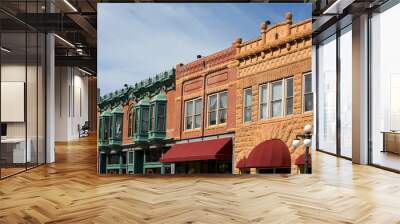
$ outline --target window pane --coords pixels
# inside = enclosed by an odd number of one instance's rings
[[[158,115],[157,130],[160,131],[165,131],[165,121],[166,109],[166,105],[164,104],[158,104]]]
[[[245,92],[245,97],[244,95],[245,99],[244,106],[247,107],[251,106],[252,94],[250,87],[249,89],[246,89]]]
[[[226,109],[221,109],[223,110],[219,110],[219,123],[225,123],[226,121]]]
[[[115,128],[115,136],[113,137],[120,139],[122,136],[122,118],[121,116],[117,115],[115,125],[116,125]]]
[[[260,119],[264,119],[268,118],[268,108],[267,104],[263,104],[261,105],[260,106]]]
[[[142,132],[147,132],[149,127],[149,109],[147,108],[143,108],[142,113]]]
[[[293,95],[293,79],[291,78],[292,79],[287,79],[286,82],[286,97],[292,97]]]
[[[186,108],[185,106],[186,110],[186,116],[191,116],[193,113],[193,101],[188,101],[190,102],[186,102]]]
[[[216,111],[211,111],[213,112],[209,112],[209,125],[215,125],[216,123],[216,115],[217,115]]]
[[[281,100],[282,98],[282,82],[280,81],[281,82],[276,82],[272,84],[272,99],[273,101],[277,100]]]
[[[219,109],[226,108],[227,108],[227,93],[225,92],[221,93],[219,95]]]
[[[150,130],[154,130],[155,119],[154,116],[154,105],[153,103],[150,107],[150,113],[151,117],[150,122]]]
[[[213,111],[217,109],[217,95],[212,95],[214,96],[210,96],[209,99],[209,111]]]
[[[305,84],[304,89],[305,93],[306,93],[312,92],[312,78],[311,74],[307,74],[306,76],[305,74],[304,80]]]
[[[192,129],[192,116],[188,117],[186,117],[186,125],[185,129]]]
[[[195,124],[194,128],[199,128],[201,125],[201,115],[199,114],[200,115],[195,115]]]
[[[352,33],[352,29],[351,25],[341,31],[342,35],[340,37],[340,49],[339,53],[340,61],[340,93],[340,125],[341,129],[340,133],[341,145],[340,149],[341,155],[351,158],[352,156]]]
[[[307,94],[305,96],[305,111],[312,111],[313,109],[313,94],[311,93]]]
[[[293,98],[289,98],[288,100],[287,98],[286,107],[286,114],[288,115],[293,114]]]
[[[281,101],[276,101],[272,103],[272,117],[274,117],[281,116],[282,114],[282,101],[280,100]]]
[[[244,112],[245,119],[244,120],[245,122],[250,121],[251,121],[251,108],[246,108]]]
[[[318,92],[317,94],[318,98],[318,138],[318,143],[319,149],[336,154],[337,146],[337,135],[336,137],[337,130],[337,126],[336,122],[337,118],[336,109],[337,107],[336,102],[337,98],[336,85],[337,82],[336,77],[337,73],[336,68],[336,51],[337,47],[336,42],[336,35],[333,36],[324,41],[319,45],[317,53],[318,53]],[[305,81],[305,86],[309,85],[310,81]],[[309,78],[308,74],[305,78],[305,80]]]
[[[269,86],[265,85],[263,86],[262,86],[260,91],[261,93],[259,94],[261,94],[260,98],[261,104],[266,103],[267,103],[268,99],[268,87]]]
[[[196,101],[195,99],[195,113],[196,115],[201,114],[201,107],[202,109],[201,103],[201,99],[197,99]]]

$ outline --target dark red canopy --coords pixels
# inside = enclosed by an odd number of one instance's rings
[[[261,143],[254,148],[249,155],[246,160],[246,168],[261,168],[282,167],[291,167],[291,158],[289,150],[285,143],[278,139],[272,139]]]
[[[209,160],[232,160],[232,142],[231,138],[222,138],[218,139],[210,140],[173,145],[162,157],[159,162],[167,163],[188,161]]]
[[[243,158],[237,162],[236,167],[237,168],[241,169],[242,168],[246,168],[246,160],[247,159]]]
[[[296,160],[295,163],[297,165],[304,165],[305,163],[305,154],[300,155]],[[309,155],[308,160],[308,164],[311,164],[311,155]]]

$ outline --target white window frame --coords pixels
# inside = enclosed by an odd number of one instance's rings
[[[285,82],[284,84],[285,79],[279,79],[281,80],[277,80],[270,83],[270,101],[269,99],[270,107],[270,118],[276,118],[283,117],[285,113],[284,114],[285,102],[284,103],[285,95]],[[281,96],[281,100],[280,98],[281,104],[281,112],[280,116],[273,116],[273,94],[273,84],[280,82],[281,82],[282,91]]]
[[[264,83],[259,86],[259,104],[258,119],[261,120],[266,120],[270,118],[270,112],[269,114],[270,104],[270,83]],[[265,87],[267,88],[267,98],[265,103],[262,103],[262,88]],[[262,111],[262,105],[263,105],[266,104],[267,108],[267,113],[265,118],[263,118],[261,117]]]
[[[283,95],[285,100],[284,101],[284,115],[286,116],[290,116],[294,114],[294,94],[295,96],[294,87],[294,76],[283,79],[284,83],[284,95]],[[287,96],[287,81],[291,79],[292,81],[292,96],[290,97]],[[287,105],[288,99],[292,99],[292,113],[290,114],[287,113]]]
[[[246,88],[244,88],[243,91],[243,107],[242,111],[243,123],[248,123],[252,121],[252,95],[253,97],[252,88],[250,87]],[[246,103],[245,105],[246,97],[246,91],[249,90],[250,90],[251,94],[250,108],[250,112],[251,112],[250,116],[250,120],[249,121],[245,121],[245,117]]]
[[[227,122],[228,114],[227,109],[228,111],[228,91],[224,90],[226,91],[223,91],[215,93],[208,95],[207,100],[207,126],[210,127],[222,124],[226,124]],[[212,126],[209,122],[210,112],[210,104],[209,106],[210,98],[213,96],[217,95],[217,107],[215,111],[216,111],[216,124],[212,124]],[[227,99],[227,107],[225,108],[226,112],[226,119],[224,123],[220,123],[219,120],[219,116],[220,110],[223,110],[220,107],[220,95],[224,93],[226,93]]]
[[[302,78],[303,83],[302,88],[302,112],[304,113],[309,112],[313,112],[314,108],[314,99],[313,97],[312,100],[313,106],[311,110],[306,111],[305,108],[306,104],[305,99],[306,101],[306,94],[311,94],[314,98],[313,85],[313,80],[312,73],[310,72],[306,72],[308,73],[304,73]],[[310,75],[311,77],[311,92],[305,92],[305,88],[306,82],[305,84],[305,79],[307,75]]]
[[[195,117],[196,115],[200,115],[201,118],[202,107],[200,110],[200,114],[196,114],[195,111],[196,108],[195,103],[198,100],[200,100],[200,104],[201,106],[201,102],[202,98],[201,97],[197,97],[199,98],[196,98],[184,101],[184,112],[183,116],[184,122],[184,130],[193,130],[200,129],[201,127],[201,123],[199,127],[195,127]],[[192,102],[193,107],[192,108],[192,114],[187,116],[187,112],[186,114],[187,108],[187,104],[190,102]],[[186,122],[188,117],[191,117],[192,123],[191,128],[187,128]]]

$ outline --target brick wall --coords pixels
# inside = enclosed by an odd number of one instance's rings
[[[185,65],[179,63],[176,68],[176,80],[175,105],[175,130],[174,134],[175,139],[186,139],[226,133],[234,131],[235,126],[236,82],[236,69],[230,65],[234,61],[235,49],[230,47],[209,56],[203,57]],[[207,124],[207,105],[208,95],[226,90],[228,94],[227,123],[215,125],[209,127]],[[184,130],[184,101],[202,97],[202,113],[201,117],[202,123],[200,129],[190,130]]]
[[[311,20],[307,20],[294,25],[291,22],[291,15],[287,15],[285,21],[277,24],[268,29],[266,24],[261,24],[261,33],[260,37],[247,42],[242,43],[241,39],[237,39],[235,44],[237,56],[236,64],[238,71],[238,76],[236,96],[236,112],[235,145],[235,159],[234,166],[241,159],[247,156],[256,145],[270,139],[280,139],[288,145],[291,155],[292,173],[297,173],[297,167],[294,162],[298,156],[304,153],[304,147],[294,150],[291,143],[297,134],[302,134],[305,124],[313,124],[313,112],[303,112],[303,75],[311,70]],[[293,76],[294,80],[294,111],[292,115],[259,120],[259,85],[281,79]],[[252,88],[252,121],[247,123],[243,123],[243,94],[244,88]],[[238,173],[238,169],[235,169],[235,173]]]

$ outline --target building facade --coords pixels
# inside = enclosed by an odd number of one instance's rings
[[[98,104],[99,112],[98,146],[99,150],[98,157],[98,171],[102,174],[106,173],[125,174],[162,174],[171,172],[170,164],[163,164],[159,162],[160,158],[167,149],[172,141],[172,133],[174,132],[173,121],[167,114],[174,114],[175,109],[173,104],[175,89],[175,69],[171,69],[146,80],[142,81],[131,86],[125,85],[124,88],[103,96]]]
[[[128,87],[105,96],[100,100],[99,159],[99,173],[141,173],[145,174],[160,173],[188,174],[203,173],[297,173],[301,164],[295,163],[305,151],[301,149],[293,150],[290,146],[293,139],[302,132],[304,125],[313,123],[313,94],[311,70],[311,19],[292,24],[292,14],[288,12],[284,21],[269,27],[267,22],[261,24],[260,36],[247,42],[237,38],[230,47],[205,57],[199,55],[195,61],[185,64],[178,64],[166,81],[154,88],[155,82]],[[159,111],[165,111],[163,118],[165,128],[157,131]],[[157,109],[157,102],[165,104],[167,109]],[[118,124],[120,115],[122,124]]]
[[[311,29],[312,23],[310,19],[292,25],[292,14],[288,13],[284,21],[269,27],[267,23],[261,23],[259,38],[244,42],[239,38],[234,42],[236,51],[235,64],[237,72],[236,105],[236,119],[235,138],[236,142],[235,155],[235,165],[243,158],[247,158],[256,145],[263,144],[266,140],[279,139],[290,148],[290,161],[278,166],[271,166],[267,164],[261,168],[250,167],[252,172],[274,172],[272,167],[280,167],[283,172],[289,172],[286,168],[290,168],[291,172],[297,172],[296,159],[303,153],[303,149],[295,150],[290,146],[294,138],[301,133],[306,124],[313,124],[313,101],[311,68],[312,64],[312,46]],[[272,155],[275,157],[280,155]]]

